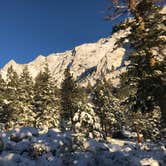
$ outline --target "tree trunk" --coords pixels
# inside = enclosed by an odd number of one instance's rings
[[[134,127],[136,128],[137,138],[137,142],[140,143],[142,142],[142,138],[140,134],[140,130],[139,130],[138,126]]]
[[[139,25],[141,30],[145,30],[145,26],[144,19],[140,16],[138,12],[136,10],[136,17],[138,20]]]
[[[136,8],[136,1],[134,0],[129,0],[129,7],[133,14],[134,13],[136,17],[136,19],[137,19],[140,26],[140,29],[143,30],[145,29],[145,25],[143,17],[142,18]]]
[[[105,137],[107,137],[107,125],[105,123]]]
[[[165,127],[166,125],[166,97],[164,96],[162,96],[158,98],[158,101],[161,113],[162,119]]]

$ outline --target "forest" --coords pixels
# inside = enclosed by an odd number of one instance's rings
[[[165,142],[166,138],[166,65],[165,67],[166,59],[165,49],[166,39],[166,13],[161,13],[162,6],[156,5],[156,1],[142,0],[136,1],[113,1],[108,11],[107,20],[115,19],[116,16],[130,12],[129,17],[114,26],[112,34],[128,27],[131,33],[117,42],[117,46],[127,46],[130,51],[129,59],[130,63],[127,67],[127,71],[120,75],[120,82],[118,86],[114,86],[110,80],[103,75],[93,86],[89,81],[85,87],[75,80],[69,66],[64,73],[64,78],[60,86],[56,86],[54,79],[49,70],[48,64],[46,62],[44,70],[40,72],[33,81],[26,64],[20,76],[10,65],[7,72],[7,77],[5,80],[0,74],[0,120],[1,130],[7,132],[17,127],[32,127],[46,132],[56,128],[59,132],[66,133],[70,132],[75,135],[81,135],[81,138],[91,139],[99,141],[108,141],[111,139],[131,140],[138,143],[149,142],[158,143]],[[78,136],[77,141],[80,139]]]

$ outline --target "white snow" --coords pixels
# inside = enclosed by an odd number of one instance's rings
[[[125,54],[125,49],[123,48],[116,48],[117,46],[116,44],[117,40],[126,36],[130,33],[128,29],[126,30],[122,30],[112,35],[112,37],[104,38],[103,38],[98,41],[94,43],[86,43],[76,47],[72,50],[67,51],[63,53],[53,53],[47,56],[47,57],[40,55],[34,60],[33,61],[26,64],[20,64],[16,63],[13,59],[3,67],[0,71],[0,74],[1,72],[3,78],[6,79],[7,69],[12,65],[14,70],[20,75],[25,65],[27,65],[27,66],[32,77],[35,78],[40,71],[44,71],[43,70],[47,61],[51,73],[57,84],[57,85],[61,85],[60,84],[63,79],[63,75],[64,71],[67,67],[68,66],[70,66],[71,71],[75,79],[81,79],[86,80],[88,79],[93,85],[93,82],[101,76],[101,70],[105,75],[107,71],[107,69],[110,70],[110,67],[114,66],[116,70],[116,68],[121,67],[122,61]],[[92,71],[93,74],[86,75],[85,73],[92,68],[96,68],[98,70],[96,71]],[[108,63],[105,65],[106,60]],[[114,74],[112,74],[111,77],[112,78]],[[87,81],[84,82],[87,83]]]
[[[148,166],[164,166],[166,162],[166,152],[165,145],[160,144],[148,143],[144,143],[141,145],[139,145],[135,142],[114,139],[110,139],[110,142],[108,142],[87,138],[82,138],[81,133],[76,135],[69,132],[62,133],[57,131],[58,130],[51,129],[46,133],[40,134],[38,130],[34,128],[30,127],[25,127],[21,128],[15,128],[14,130],[6,132],[1,132],[1,137],[4,143],[4,147],[0,155],[0,166],[51,166],[63,166],[67,165],[88,166],[107,166],[114,165],[119,166],[123,165],[130,166],[141,166],[139,165]]]

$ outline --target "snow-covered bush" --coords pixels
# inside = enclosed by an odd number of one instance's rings
[[[85,105],[87,106],[80,104],[78,111],[76,112],[73,118],[73,119],[75,126],[75,131],[76,133],[80,133],[84,134],[88,137],[93,138],[100,138],[101,136],[101,130],[99,117],[97,116],[94,110],[94,107],[90,104]]]
[[[34,143],[31,148],[29,152],[31,153],[29,155],[34,159],[38,157],[43,155],[44,154],[49,152],[49,147],[45,146],[45,144],[39,143]]]
[[[120,103],[119,99],[116,98],[113,93],[113,87],[110,81],[105,79],[101,80],[98,80],[98,81],[94,90],[92,94],[92,100],[95,106],[96,113],[97,115],[100,119],[100,123],[102,130],[103,135],[105,139],[109,136],[113,134],[113,133],[121,130],[124,123],[124,113],[121,109],[120,107]]]
[[[18,126],[29,126],[34,127],[35,120],[36,116],[36,113],[33,111],[32,106],[24,104],[25,103],[20,102],[19,105],[20,112],[19,119],[18,118],[17,122],[12,122],[16,125],[14,125],[15,127]]]
[[[57,108],[53,109],[54,108],[50,109],[52,108],[48,108],[44,110],[43,111],[41,115],[36,118],[35,125],[37,128],[47,130],[50,128],[58,128],[59,126],[59,114],[56,112],[58,112]]]
[[[155,141],[161,137],[160,132],[161,113],[158,108],[152,112],[143,113],[139,112],[135,112],[125,111],[125,127],[127,130],[136,132],[136,130],[140,130],[138,131],[143,134],[143,136],[144,140],[149,139]]]

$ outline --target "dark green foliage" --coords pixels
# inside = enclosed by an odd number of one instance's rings
[[[4,103],[2,107],[0,109],[0,123],[5,124],[5,126],[6,128],[13,127],[12,124],[14,124],[17,120],[17,115],[13,112],[17,112],[16,111],[11,105],[11,104]]]
[[[1,124],[9,122],[11,118],[12,112],[12,110],[10,109],[5,109],[7,108],[7,104],[4,102],[6,102],[5,99],[6,101],[5,97],[6,83],[2,77],[1,73],[0,76],[0,122]],[[6,110],[8,111],[5,111]]]
[[[14,70],[12,66],[11,65],[8,69],[7,74],[7,78],[6,82],[3,80],[1,81],[3,85],[2,91],[3,88],[3,99],[1,103],[0,114],[1,123],[4,123],[6,129],[16,126],[20,126],[25,125],[33,126],[34,116],[34,115],[32,111],[32,106],[33,88],[33,84],[32,79],[29,74],[27,67],[24,68],[22,73],[21,74],[20,78]]]
[[[35,117],[35,113],[33,111],[32,105],[33,101],[33,97],[34,93],[33,88],[34,85],[33,84],[32,77],[31,77],[27,66],[25,66],[20,76],[19,80],[20,84],[18,90],[19,94],[19,98],[20,112],[21,110],[20,117],[20,124],[26,126],[32,126],[34,125]]]
[[[21,112],[20,108],[19,99],[19,85],[20,87],[19,77],[17,73],[15,71],[11,65],[8,69],[7,74],[7,84],[5,92],[6,104],[4,107],[5,109],[4,108],[5,113],[7,111],[10,115],[11,118],[8,120],[7,125],[9,125],[11,127],[15,124],[19,124],[20,118],[19,116]]]
[[[49,71],[48,73],[48,68],[47,65],[44,72],[40,72],[37,76],[35,81],[34,90],[34,96],[35,108],[36,112],[39,112],[45,109],[47,105],[47,104],[51,103],[50,99],[49,98],[50,95],[54,95],[50,88],[53,88],[50,86],[52,86],[50,81],[51,77]]]
[[[0,98],[0,123],[5,124],[5,128],[8,129],[15,126],[33,126],[41,128],[46,128],[55,127],[59,126],[57,121],[59,117],[58,111],[59,105],[59,99],[57,98],[60,92],[58,88],[54,87],[51,75],[48,68],[48,65],[46,64],[44,71],[39,73],[39,74],[36,78],[35,84],[33,83],[32,78],[29,73],[27,66],[26,65],[19,78],[17,74],[14,70],[12,66],[8,68],[7,77],[6,83],[0,75],[0,93],[1,91]]]
[[[15,70],[14,70],[12,65],[8,68],[7,73],[7,85],[8,87],[12,87],[17,88],[19,85],[19,80],[18,82],[19,77]]]
[[[0,75],[0,107],[2,107],[5,93],[6,84],[3,78],[2,77],[1,73]]]
[[[9,104],[9,102],[6,97],[6,90],[7,86],[6,88],[7,85],[5,81],[4,80],[0,74],[0,123],[3,124],[7,125],[7,123],[9,123],[12,119],[13,113],[14,111],[12,107],[10,105],[12,104]]]
[[[166,99],[166,90],[165,77],[166,73],[165,67],[166,59],[163,50],[165,46],[164,36],[166,35],[165,20],[165,16],[159,13],[160,8],[156,7],[154,3],[147,1],[143,1],[137,6],[137,10],[140,16],[144,17],[144,29],[140,28],[138,24],[137,20],[132,22],[131,27],[131,34],[127,37],[133,51],[129,57],[131,62],[131,63],[128,67],[127,73],[124,73],[121,78],[121,87],[118,89],[121,91],[125,90],[127,93],[123,99],[126,99],[126,104],[130,112],[130,115],[134,116],[137,114],[139,114],[136,119],[137,124],[135,128],[139,128],[147,137],[151,138],[155,135],[158,136],[153,132],[147,134],[147,132],[154,130],[158,131],[160,125],[156,125],[160,122],[160,114],[157,114],[159,118],[155,122],[155,118],[151,118],[153,111],[160,108],[161,113],[164,124],[166,119],[166,107],[165,103]],[[147,9],[142,11],[142,6]],[[154,119],[153,123],[151,119]],[[134,121],[131,125],[133,126]],[[146,117],[146,120],[143,118]]]
[[[10,66],[7,71],[7,85],[5,93],[5,96],[11,104],[16,106],[16,105],[19,100],[19,93],[18,91],[20,83],[19,81],[19,77],[17,73],[15,71],[12,66]]]
[[[19,92],[20,94],[20,101],[29,102],[31,103],[32,102],[33,94],[33,85],[34,87],[33,83],[32,78],[30,75],[29,70],[28,72],[28,68],[29,67],[25,66],[20,76],[19,82],[20,82]]]
[[[75,114],[73,118],[73,120],[75,124],[75,132],[80,134],[80,133],[86,137],[91,138],[96,138],[98,139],[102,137],[102,133],[100,124],[100,120],[95,111],[95,109],[93,105],[88,103],[84,104],[79,104],[79,108],[77,112]]]
[[[126,22],[120,22],[122,23],[115,24],[113,28],[112,29],[112,34],[118,32],[120,30],[125,30],[128,26]]]
[[[143,111],[152,111],[155,105],[159,105],[162,112],[164,111],[161,102],[165,100],[165,90],[166,88],[164,83],[165,67],[165,59],[160,51],[164,48],[165,44],[161,36],[166,34],[166,30],[159,28],[162,25],[164,25],[163,15],[159,14],[159,9],[155,7],[153,3],[147,2],[146,1],[141,3],[138,7],[140,14],[144,16],[145,26],[146,30],[140,30],[135,23],[133,24],[132,31],[131,35],[129,36],[132,46],[135,50],[130,57],[131,65],[128,71],[128,76],[130,80],[130,84],[132,83],[136,86],[136,91],[135,95],[130,98],[135,100],[135,104],[132,107],[136,110],[140,109]],[[147,6],[147,9],[145,13],[141,10],[141,5]],[[156,55],[153,54],[153,50],[157,47],[159,53]]]
[[[88,83],[85,89],[86,89],[86,93],[89,94],[92,92],[93,87],[89,81]]]
[[[70,75],[70,70],[67,68],[64,73],[64,79],[61,85],[61,115],[62,123],[70,123],[70,127],[72,130],[74,126],[73,119],[74,115],[77,111],[78,110],[78,106],[79,102],[83,101],[84,103],[85,97],[85,93],[82,88],[79,87],[74,80],[71,74]]]
[[[95,106],[96,112],[97,115],[99,116],[102,129],[103,132],[105,137],[110,134],[111,134],[116,130],[121,130],[122,125],[121,125],[123,122],[123,115],[118,106],[119,106],[118,101],[113,95],[112,92],[113,89],[111,84],[104,79],[105,80],[98,80],[95,89],[93,93],[93,101]]]
[[[37,115],[36,120],[36,127],[45,128],[43,127],[48,127],[48,128],[57,126],[57,121],[58,117],[57,113],[57,109],[56,105],[58,105],[56,102],[55,95],[55,91],[53,83],[51,74],[48,67],[48,64],[46,64],[46,65],[43,72],[40,72],[36,78],[34,88],[34,111],[35,111]]]

